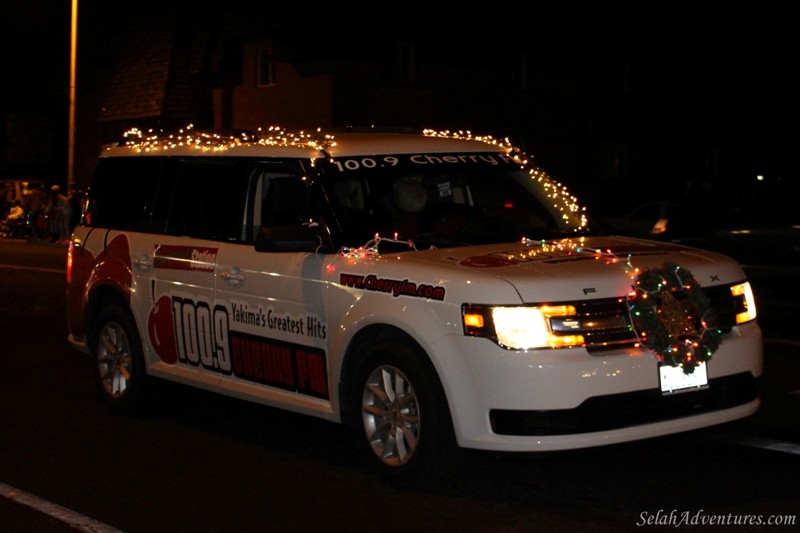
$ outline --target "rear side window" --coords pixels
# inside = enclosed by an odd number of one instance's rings
[[[162,167],[162,159],[143,157],[130,158],[101,158],[98,163],[89,192],[85,220],[88,226],[118,229],[139,229],[144,221],[156,193]]]
[[[213,240],[250,242],[261,226],[299,225],[313,218],[307,186],[298,167],[285,163],[251,162],[236,158],[210,157],[136,157],[101,157],[95,172],[85,215],[85,223],[89,226],[152,233],[160,233]],[[245,208],[254,193],[257,197],[251,210],[245,215]]]
[[[247,193],[248,177],[241,166],[232,161],[186,161],[180,162],[177,171],[177,180],[172,198],[167,226],[167,233],[177,235],[216,240],[236,240],[241,238],[243,223],[243,211]]]

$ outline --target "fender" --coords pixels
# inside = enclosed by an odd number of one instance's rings
[[[109,242],[110,231],[106,232],[101,249],[97,251],[88,246],[91,230],[82,243],[74,239],[71,245],[72,251],[72,271],[73,283],[69,284],[67,294],[67,311],[70,329],[75,338],[84,338],[87,330],[86,317],[87,308],[91,299],[99,288],[109,287],[122,296],[129,305],[133,278],[128,237],[123,233],[116,234]],[[69,290],[70,287],[81,287],[80,291]],[[78,246],[82,246],[79,251],[74,251]]]

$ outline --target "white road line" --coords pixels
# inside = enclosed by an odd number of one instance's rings
[[[738,444],[751,447],[792,454],[796,455],[800,455],[800,444],[791,442],[781,441],[766,438],[756,437],[751,437],[738,441]]]
[[[116,529],[98,521],[32,495],[23,491],[0,482],[0,495],[12,501],[26,506],[56,519],[79,531],[83,531],[89,533],[122,533],[121,530]]]

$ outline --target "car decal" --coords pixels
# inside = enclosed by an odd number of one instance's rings
[[[175,334],[172,301],[168,296],[161,296],[155,304],[148,317],[148,334],[150,339],[151,345],[160,359],[167,364],[175,364],[178,360],[178,354],[175,341]]]
[[[265,308],[259,305],[257,309],[252,309],[246,301],[230,300],[231,318],[233,322],[239,324],[245,329],[267,332],[267,330],[316,339],[325,339],[327,335],[326,323],[315,314],[309,313],[292,314],[287,312],[282,312],[271,306]]]
[[[239,378],[325,399],[329,398],[325,351],[319,349],[278,340],[230,331],[230,342],[234,376]]]
[[[496,153],[456,154],[430,154],[426,153],[410,154],[387,155],[376,157],[349,157],[330,159],[331,164],[340,172],[359,171],[357,170],[389,167],[394,167],[401,163],[417,166],[440,165],[488,165],[495,166],[503,164],[514,166],[519,165],[513,157],[501,152]]]
[[[131,259],[128,240],[126,234],[116,234],[109,243],[102,243],[102,249],[94,254],[89,248],[91,232],[89,232],[79,247],[74,242],[71,246],[70,258],[71,264],[70,273],[71,279],[66,294],[66,304],[69,311],[68,315],[72,330],[82,335],[86,334],[85,315],[82,311],[87,302],[87,293],[82,289],[86,288],[89,292],[100,286],[110,284],[116,287],[129,304],[132,286]],[[95,238],[91,239],[91,244],[98,244],[101,233],[97,232]],[[106,239],[109,232],[105,232]]]
[[[425,284],[418,284],[407,279],[402,280],[398,280],[386,278],[381,278],[374,274],[364,276],[354,274],[342,273],[340,276],[340,284],[347,287],[373,292],[378,292],[390,294],[395,297],[405,296],[442,301],[445,299],[446,289],[442,286],[437,286]]]
[[[293,315],[279,312],[272,308],[251,311],[244,302],[212,303],[184,296],[164,294],[157,299],[148,317],[148,335],[155,354],[165,363],[170,365],[181,364],[320,398],[328,399],[327,362],[325,351],[319,348],[251,333],[247,331],[270,331],[301,337],[324,339],[326,334],[326,324],[314,314]]]
[[[172,245],[156,244],[154,248],[153,267],[159,269],[185,270],[213,272],[218,248]]]
[[[107,246],[104,254],[99,254],[97,258],[98,263],[102,262],[104,266],[109,265],[105,274],[109,279],[116,280],[126,289],[126,296],[130,300],[130,290],[132,286],[132,264],[128,239],[126,234],[119,234],[112,239]],[[114,259],[108,262],[107,258]]]
[[[476,268],[496,268],[508,266],[515,264],[515,261],[510,260],[502,254],[491,254],[469,257],[460,261],[460,265]]]

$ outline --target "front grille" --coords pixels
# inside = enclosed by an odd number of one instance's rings
[[[632,347],[637,343],[637,337],[632,328],[625,298],[610,298],[568,303],[575,307],[577,314],[566,317],[551,317],[551,326],[555,334],[576,335],[583,335],[587,349],[591,354],[617,348]],[[723,333],[729,332],[735,324],[736,314],[742,310],[742,302],[732,295],[729,285],[702,289],[710,301],[711,309],[716,313],[718,329]]]

